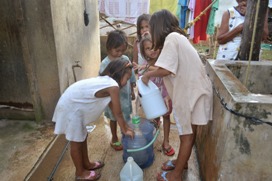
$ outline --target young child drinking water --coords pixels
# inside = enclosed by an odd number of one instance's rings
[[[119,30],[113,30],[108,34],[108,38],[106,43],[106,47],[108,56],[103,59],[101,63],[99,72],[102,73],[109,63],[118,59],[121,57],[127,61],[127,62],[131,62],[127,56],[123,55],[126,50],[128,45],[127,41],[127,37],[125,33],[123,31]],[[135,99],[134,89],[133,88],[135,85],[136,80],[135,75],[133,70],[131,78],[128,81],[126,85],[120,90],[120,97],[121,107],[124,117],[124,118],[127,122],[130,121],[131,117],[130,116],[132,112],[132,105],[131,101]],[[119,151],[123,149],[123,147],[117,136],[117,126],[116,119],[112,113],[111,109],[108,106],[105,110],[104,114],[109,120],[110,118],[110,127],[112,135],[111,144],[110,142],[111,147],[115,149],[117,151]]]
[[[174,155],[175,151],[169,143],[170,123],[170,115],[172,111],[172,102],[168,94],[165,86],[161,77],[151,77],[150,80],[155,83],[155,84],[159,89],[161,92],[169,111],[164,115],[163,116],[163,123],[164,137],[162,146],[162,150],[165,155],[170,156]],[[140,43],[140,51],[142,55],[146,60],[148,64],[148,70],[154,70],[158,68],[154,66],[154,65],[160,53],[159,49],[155,51],[152,48],[152,42],[151,37],[149,33],[145,34],[145,36],[144,34]],[[158,123],[160,123],[160,117],[159,117],[154,120]]]
[[[160,10],[153,14],[149,22],[153,48],[156,50],[161,48],[161,52],[155,64],[158,68],[156,70],[147,72],[142,76],[142,80],[146,85],[151,77],[163,77],[168,92],[173,102],[173,114],[178,130],[180,141],[179,152],[176,160],[170,160],[162,165],[162,169],[169,172],[162,172],[158,174],[157,179],[159,181],[163,181],[167,180],[172,181],[181,181],[183,170],[187,167],[187,163],[190,157],[193,145],[195,141],[197,125],[206,125],[212,117],[212,111],[213,103],[212,99],[213,95],[211,82],[207,75],[203,64],[197,52],[190,43],[182,29],[180,29],[178,20],[172,13],[167,10]]]
[[[142,56],[140,50],[140,42],[144,34],[149,32],[149,22],[151,15],[147,14],[141,14],[137,19],[137,38],[135,42],[134,41],[133,52],[133,61],[134,69],[137,70],[138,70],[138,76],[141,76],[145,68],[147,63],[145,59]]]
[[[128,127],[121,110],[119,93],[121,88],[126,85],[132,74],[132,65],[127,61],[121,58],[110,63],[104,71],[97,77],[87,79],[76,82],[67,88],[58,101],[53,117],[53,122],[56,122],[54,133],[57,134],[65,134],[66,139],[70,141],[70,153],[76,169],[76,180],[97,180],[101,175],[93,170],[103,167],[104,163],[100,161],[92,162],[91,163],[88,157],[87,140],[87,132],[86,125],[98,119],[103,112],[106,106],[109,105],[120,127],[123,134],[133,137],[134,134],[132,129]]]

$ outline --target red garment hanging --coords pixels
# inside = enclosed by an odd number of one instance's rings
[[[195,23],[194,28],[194,34],[193,43],[197,44],[201,40],[207,40],[207,36],[206,31],[209,18],[210,13],[210,9],[208,9],[205,14],[201,16],[199,20]],[[195,18],[208,6],[212,3],[212,0],[196,0],[195,8],[194,17]]]

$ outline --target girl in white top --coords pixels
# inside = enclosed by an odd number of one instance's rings
[[[158,175],[157,180],[163,180],[180,181],[182,178],[182,171],[186,168],[195,140],[197,125],[206,125],[212,116],[212,85],[207,75],[203,64],[197,52],[186,37],[184,32],[180,29],[178,20],[172,13],[167,10],[161,10],[153,14],[150,20],[150,32],[152,36],[152,42],[154,50],[161,49],[161,52],[155,64],[159,68],[155,70],[147,72],[142,76],[142,81],[147,84],[147,83],[151,77],[163,77],[164,82],[168,93],[172,100],[173,110],[173,114],[179,134],[180,144],[178,155],[176,160],[168,161],[161,166],[164,171],[174,170],[170,172],[162,172]]]
[[[109,105],[123,133],[132,137],[134,136],[133,130],[129,128],[123,117],[120,105],[119,92],[120,88],[124,86],[131,77],[132,70],[132,66],[129,62],[120,59],[110,63],[102,73],[97,77],[81,80],[73,84],[67,88],[58,101],[53,117],[53,122],[56,122],[54,133],[57,134],[65,134],[66,139],[70,141],[71,155],[74,164],[76,168],[76,180],[97,180],[101,175],[92,170],[103,167],[104,163],[100,161],[90,162],[88,157],[87,142],[87,132],[86,125],[91,122],[96,121],[102,113],[107,105]]]
[[[218,51],[216,59],[219,60],[236,60],[240,59],[239,54],[240,47],[242,39],[242,34],[245,18],[247,7],[247,0],[236,0],[238,4],[238,6],[230,8],[223,14],[220,27],[218,31],[217,40],[220,45]],[[266,15],[265,17],[262,38],[263,41],[267,40],[268,36],[268,23],[267,19],[268,15],[268,11],[266,11]]]
[[[218,31],[218,33],[217,40],[220,45],[219,46],[217,55],[216,59],[219,60],[236,60],[237,58],[240,47],[242,36],[243,24],[245,19],[246,7],[246,0],[237,0],[238,5],[237,7],[233,7],[229,9],[223,14],[222,19],[221,25]]]

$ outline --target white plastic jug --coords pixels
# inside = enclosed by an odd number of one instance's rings
[[[120,180],[123,181],[143,181],[143,172],[141,168],[137,165],[132,157],[128,157],[126,164],[125,164],[120,173]]]
[[[140,101],[144,112],[147,119],[153,119],[161,116],[167,113],[168,111],[162,96],[160,91],[158,87],[151,81],[149,79],[148,85],[145,85],[142,81],[140,76],[139,80],[137,80],[138,91],[140,96]]]

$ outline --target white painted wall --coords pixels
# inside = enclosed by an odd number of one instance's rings
[[[74,77],[73,75],[72,66],[75,65],[75,61],[80,61],[79,63],[82,67],[81,69],[75,68],[76,75],[76,79],[79,80],[90,77],[97,76],[99,68],[100,62],[100,44],[99,25],[98,2],[93,0],[81,0],[83,1],[75,0],[51,0],[52,15],[56,49],[60,83],[60,91],[63,92],[68,86],[74,82]],[[89,20],[89,24],[85,27],[84,20],[84,15],[85,5]]]

